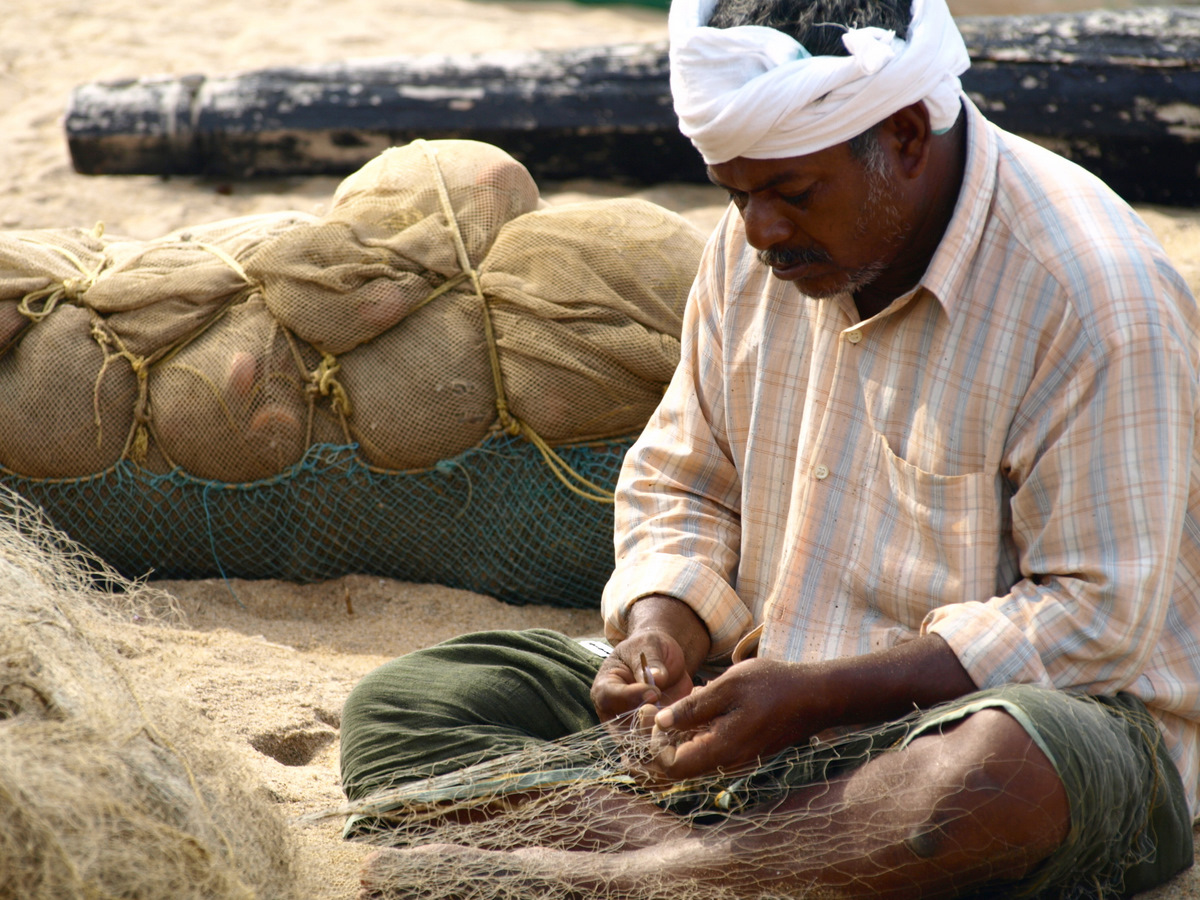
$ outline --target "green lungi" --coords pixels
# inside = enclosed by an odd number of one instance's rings
[[[983,708],[1000,708],[1012,714],[1054,764],[1070,800],[1071,828],[1065,844],[1022,881],[978,896],[1090,898],[1127,896],[1161,883],[1192,864],[1192,825],[1178,772],[1167,756],[1157,725],[1140,701],[1128,695],[1097,698],[1021,685],[1010,685],[973,694],[828,745],[791,748],[763,765],[753,776],[713,784],[706,794],[717,816],[726,808],[747,809],[774,800],[794,787],[835,776]],[[563,739],[600,724],[589,695],[603,656],[580,642],[549,630],[472,633],[399,658],[368,674],[349,696],[342,717],[342,787],[351,801],[369,798],[405,782],[422,780]],[[347,824],[348,837],[380,827],[377,821],[357,816]],[[584,769],[596,760],[581,757],[573,763]],[[694,794],[686,811],[696,813]]]

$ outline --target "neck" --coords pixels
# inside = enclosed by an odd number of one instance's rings
[[[867,319],[886,308],[892,301],[914,288],[924,274],[953,216],[964,176],[966,160],[966,134],[963,115],[950,131],[932,139],[929,160],[921,176],[905,189],[905,197],[901,199],[913,210],[912,222],[892,261],[880,276],[852,295],[861,319]]]

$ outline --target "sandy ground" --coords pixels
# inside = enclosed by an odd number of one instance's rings
[[[267,0],[254,4],[224,0],[182,5],[151,0],[7,0],[0,36],[0,229],[88,226],[103,220],[109,232],[150,239],[176,228],[251,213],[293,209],[318,213],[333,192],[336,178],[301,178],[228,184],[188,178],[86,178],[72,172],[60,121],[68,93],[76,83],[151,74],[222,73],[273,65],[399,54],[562,46],[656,39],[665,36],[665,13],[633,7],[576,6],[566,2],[497,2],[490,0]],[[162,584],[180,599],[187,625],[156,631],[155,650],[136,661],[186,690],[201,712],[253,766],[292,824],[310,882],[303,894],[316,900],[353,897],[360,848],[340,843],[338,821],[302,822],[298,817],[334,806],[340,798],[335,771],[341,704],[357,678],[393,656],[478,627],[548,626],[579,635],[598,631],[596,612],[507,606],[489,598],[440,587],[352,575],[326,584],[299,586],[276,582],[175,582]],[[1146,215],[1195,289],[1200,289],[1200,210],[1144,209]],[[662,185],[636,192],[709,227],[720,213],[722,198],[708,187]],[[951,4],[957,15],[1091,7],[1093,3],[965,0]],[[550,202],[632,193],[626,186],[594,182],[541,186]],[[1149,897],[1190,897],[1200,892],[1198,876],[1188,873]]]

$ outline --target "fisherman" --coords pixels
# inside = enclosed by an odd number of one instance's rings
[[[616,565],[602,603],[611,654],[593,658],[586,645],[546,631],[473,635],[399,659],[367,677],[348,701],[343,724],[343,777],[353,797],[462,752],[491,757],[605,722],[651,735],[643,776],[670,783],[756,764],[778,775],[783,798],[720,823],[695,828],[649,808],[638,841],[519,852],[521,865],[557,883],[639,897],[639,886],[673,877],[726,896],[798,896],[820,888],[842,896],[1123,896],[1161,883],[1191,864],[1200,764],[1200,473],[1196,448],[1199,316],[1195,301],[1144,223],[1104,185],[1074,165],[989,123],[959,85],[969,57],[943,0],[709,0],[674,0],[669,16],[672,93],[681,126],[732,203],[709,242],[684,316],[682,361],[658,409],[623,464],[616,501]],[[871,736],[853,764],[790,765],[848,730]],[[379,860],[364,871],[370,888],[387,891]]]

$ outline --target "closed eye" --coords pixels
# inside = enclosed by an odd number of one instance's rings
[[[811,199],[812,193],[811,189],[792,195],[781,195],[781,199],[786,203],[792,206],[801,208],[807,205]]]

